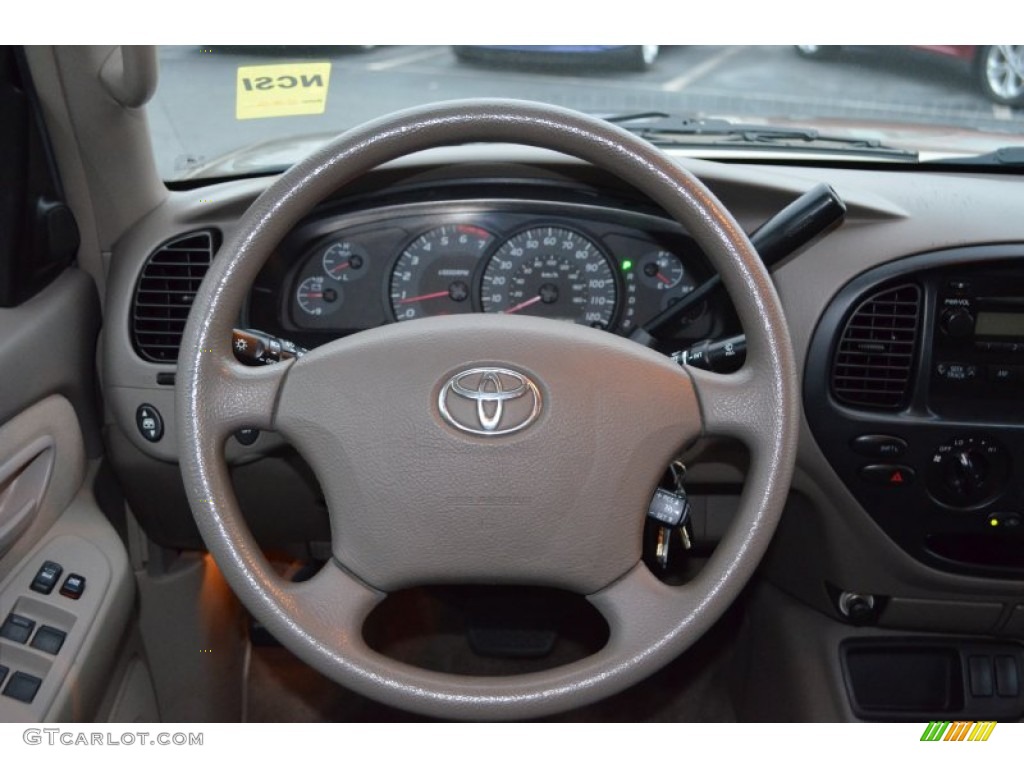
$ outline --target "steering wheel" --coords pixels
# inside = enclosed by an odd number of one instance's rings
[[[698,639],[729,606],[758,564],[780,517],[794,466],[798,408],[795,365],[784,315],[770,278],[741,228],[703,184],[647,142],[599,119],[533,102],[472,100],[415,108],[352,129],[280,176],[250,207],[212,265],[194,301],[181,346],[176,407],[183,478],[195,519],[209,550],[243,604],[294,654],[340,684],[390,705],[437,717],[472,719],[532,718],[576,707],[620,691],[658,669]],[[727,376],[682,368],[650,349],[604,331],[545,319],[506,315],[459,315],[386,325],[331,342],[294,361],[256,368],[242,366],[232,357],[231,332],[251,284],[276,245],[318,202],[380,164],[420,150],[469,142],[519,143],[559,151],[601,167],[644,192],[687,229],[720,272],[746,333],[749,348],[743,369]],[[583,594],[604,617],[611,633],[604,647],[584,659],[549,670],[505,677],[459,676],[420,669],[380,655],[365,643],[360,629],[369,613],[391,591],[418,584],[538,584]],[[242,518],[225,463],[224,442],[242,426],[278,431],[311,465],[322,487],[330,514],[333,558],[309,581],[290,583],[273,573]],[[698,575],[684,586],[671,587],[656,579],[641,562],[642,531],[650,499],[665,468],[685,447],[706,433],[734,437],[747,444],[751,461],[735,522]]]

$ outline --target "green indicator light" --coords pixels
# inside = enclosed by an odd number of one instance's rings
[[[1000,523],[1000,522],[997,518],[990,518],[989,523],[991,527],[998,527]]]
[[[633,266],[633,262],[627,259],[622,262],[622,267],[623,271],[629,271]]]

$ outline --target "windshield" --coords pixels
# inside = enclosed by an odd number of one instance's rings
[[[573,46],[348,46],[288,47],[165,46],[160,48],[160,84],[148,114],[159,172],[166,181],[277,171],[292,164],[341,131],[392,111],[430,102],[471,97],[499,97],[537,100],[607,117],[674,151],[705,157],[817,157],[914,162],[950,159],[1020,157],[1017,153],[995,155],[996,150],[1024,144],[1024,46],[734,46],[579,45]]]

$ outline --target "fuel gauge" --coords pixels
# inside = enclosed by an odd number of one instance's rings
[[[658,311],[663,311],[694,290],[698,283],[679,256],[669,250],[653,250],[640,257],[636,273],[641,284],[646,290],[655,292]],[[689,325],[701,317],[706,310],[706,302],[700,302],[688,310],[679,320],[679,326]]]
[[[687,277],[685,268],[680,258],[670,251],[661,250],[648,253],[640,261],[638,273],[645,286],[661,291],[671,291],[681,284]],[[692,280],[689,287],[692,291]]]

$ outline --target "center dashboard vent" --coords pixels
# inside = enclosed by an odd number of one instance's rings
[[[917,285],[905,284],[878,293],[863,301],[849,319],[841,335],[832,367],[831,382],[834,398],[844,404],[877,409],[896,409],[905,405],[909,395],[914,357],[920,324],[921,292]]]
[[[211,262],[217,245],[215,232],[209,229],[186,234],[166,242],[150,255],[142,270],[132,302],[131,326],[133,343],[138,354],[151,362],[176,363],[185,324],[194,298]]]

